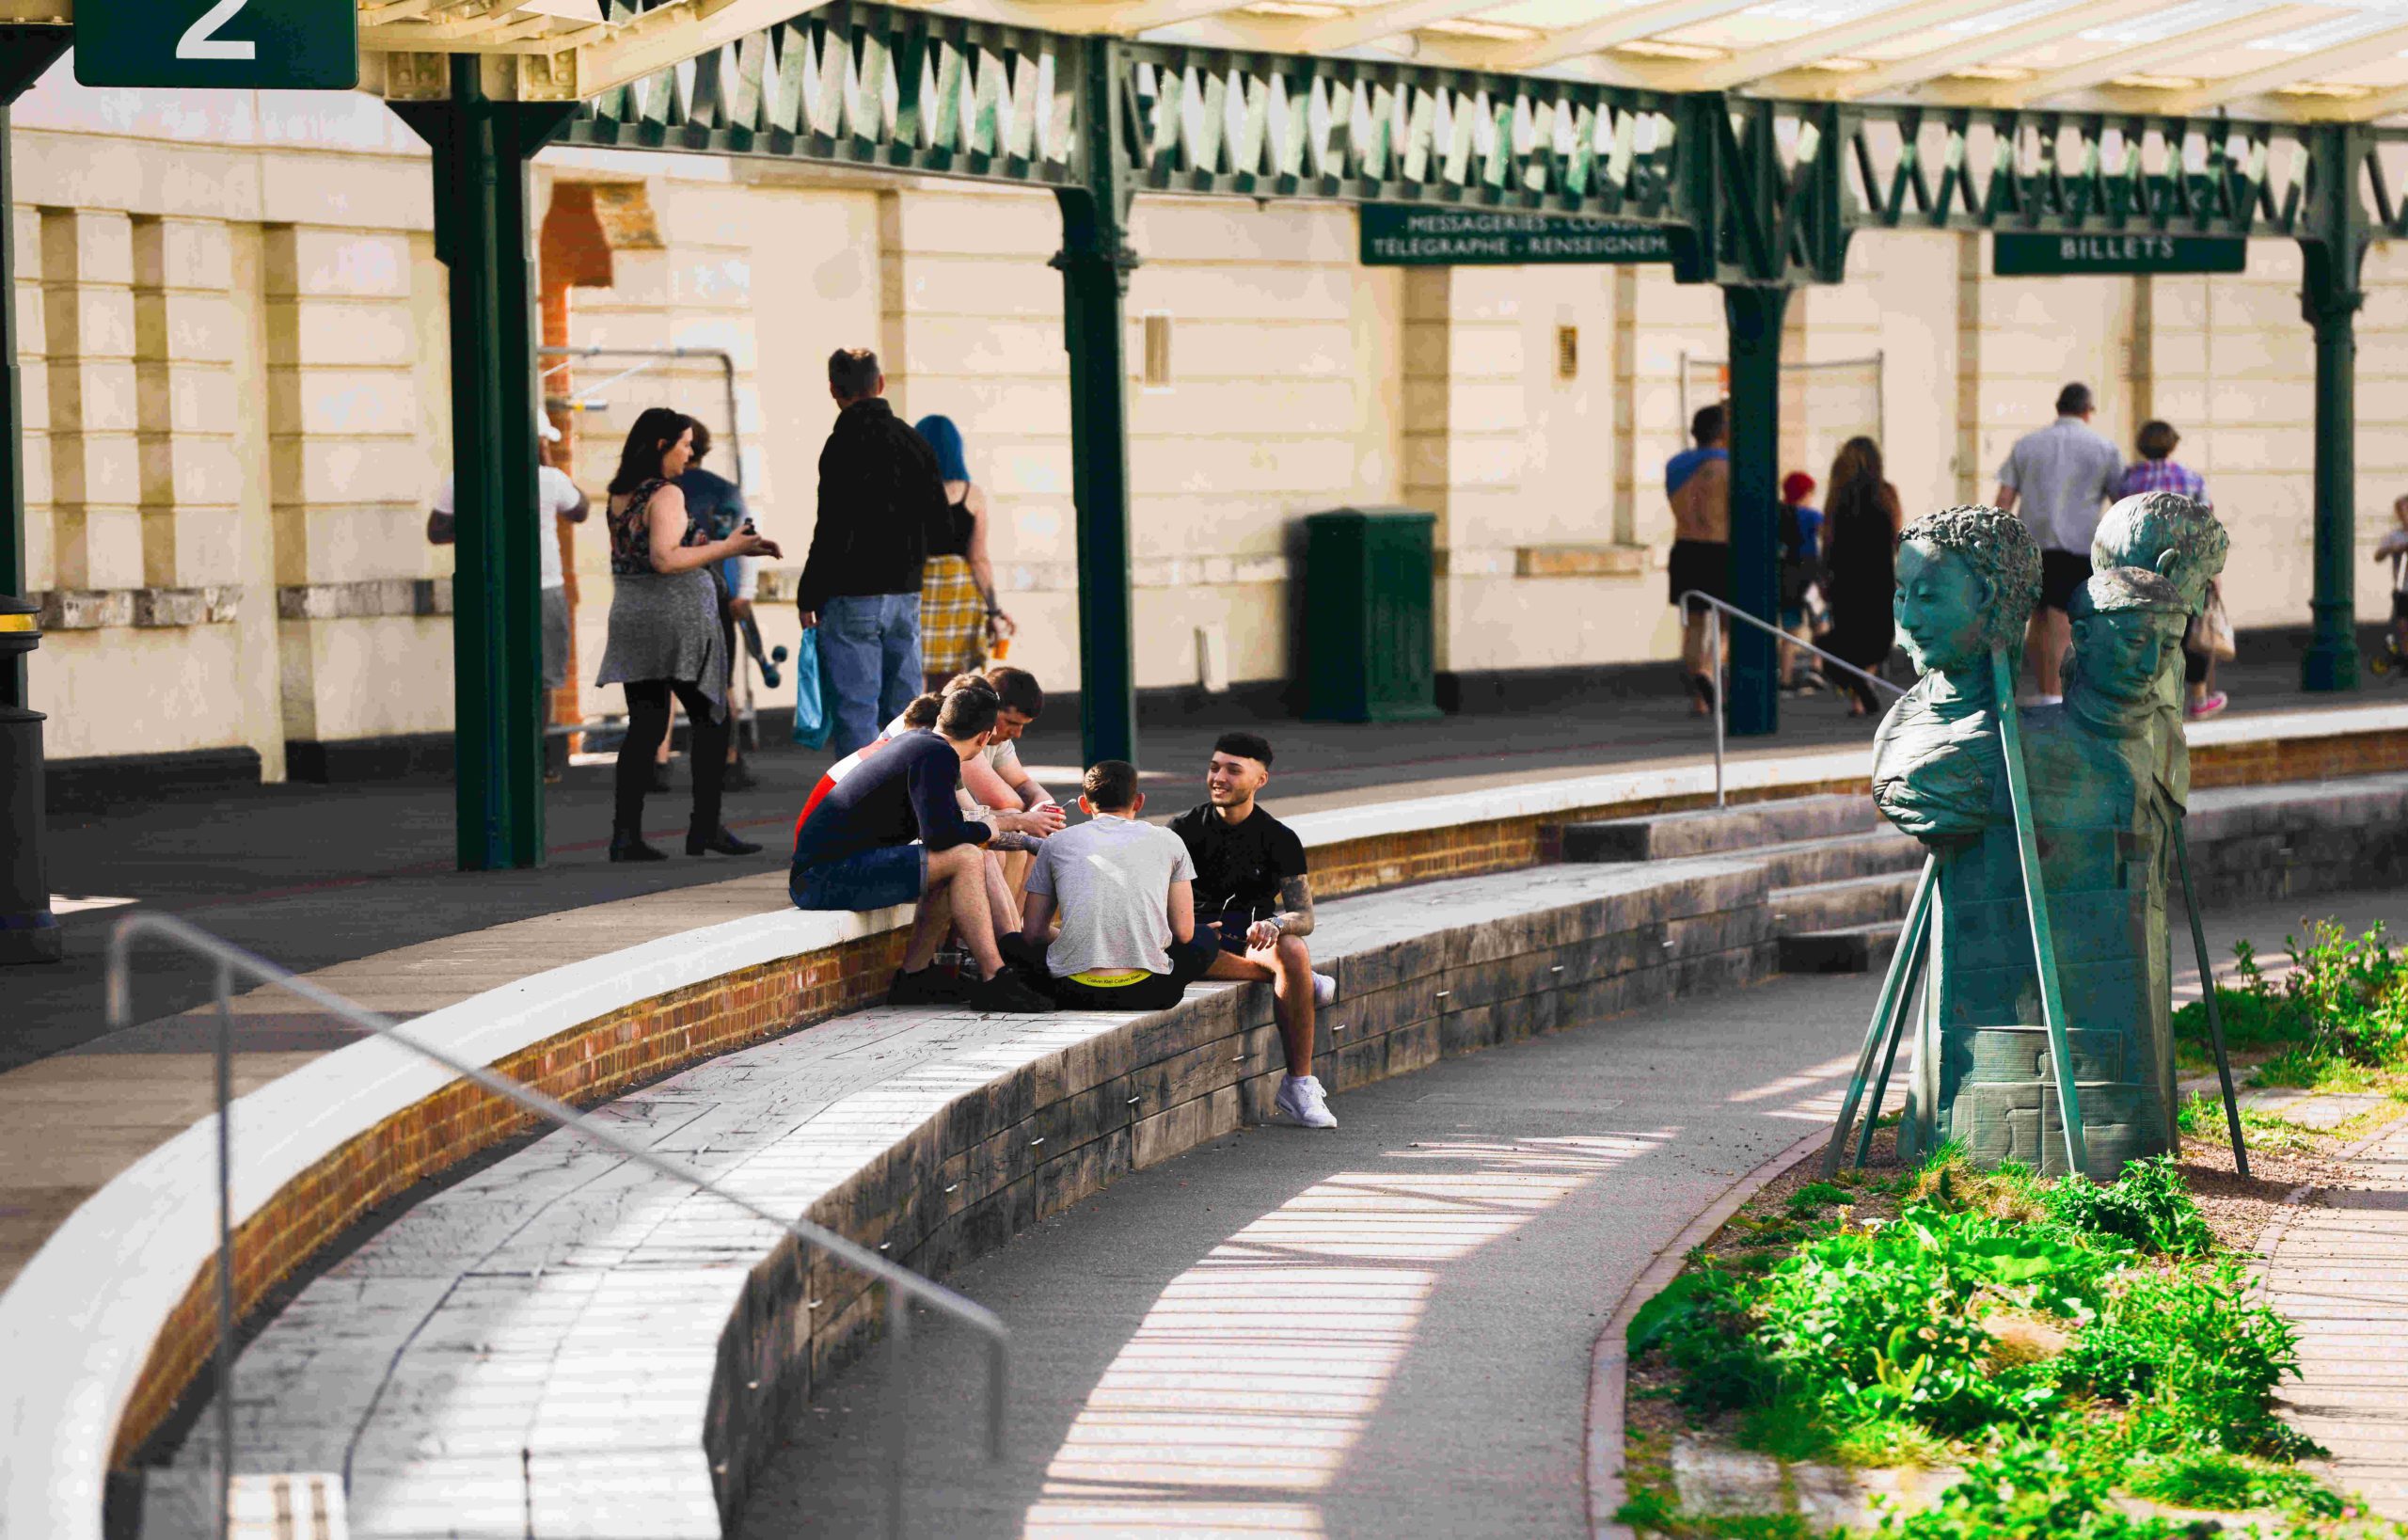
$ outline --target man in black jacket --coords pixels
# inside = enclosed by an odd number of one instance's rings
[[[816,523],[797,595],[801,626],[818,629],[816,645],[832,726],[830,747],[840,758],[864,746],[919,692],[922,681],[919,601],[929,532],[946,515],[946,499],[932,449],[881,399],[885,382],[874,352],[839,349],[829,360],[830,386],[840,413],[820,458]]]

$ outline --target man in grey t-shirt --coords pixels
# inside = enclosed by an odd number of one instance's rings
[[[1192,887],[1196,869],[1184,843],[1171,832],[1137,821],[1144,804],[1134,766],[1108,759],[1086,770],[1080,803],[1091,818],[1046,839],[1029,876],[1020,952],[1026,957],[1043,948],[1047,988],[1064,1009],[1162,1010],[1179,1003],[1188,983],[1204,976],[1220,951],[1214,937],[1196,935]],[[1048,934],[1058,913],[1061,932],[1047,945]]]
[[[2002,511],[2019,511],[2041,550],[2043,592],[2027,626],[2026,651],[2041,705],[2061,700],[2060,667],[2071,643],[2067,606],[2093,574],[2088,551],[2104,507],[2119,496],[2123,463],[2115,445],[2087,426],[2096,407],[2087,386],[2069,382],[2059,391],[2054,422],[2018,440],[2000,469],[1996,504]]]

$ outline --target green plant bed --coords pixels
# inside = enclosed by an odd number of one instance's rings
[[[1687,1429],[1792,1465],[1962,1467],[1963,1477],[1918,1512],[1888,1511],[1870,1532],[1901,1540],[2134,1540],[2204,1532],[2190,1510],[2242,1512],[2261,1535],[2408,1533],[2363,1518],[2295,1463],[2318,1451],[2274,1416],[2272,1392],[2299,1367],[2292,1326],[2253,1297],[2241,1258],[2223,1250],[2171,1158],[2134,1163],[2115,1185],[2043,1181],[2022,1167],[1980,1172],[1946,1148],[1915,1171],[1799,1186],[1765,1205],[1780,1226],[1805,1231],[1773,1243],[1741,1225],[1639,1311],[1629,1326],[1634,1406],[1646,1397],[1656,1431],[1635,1430],[1626,1524],[1663,1535],[1810,1534],[1798,1513],[1739,1518],[1682,1514],[1661,1453],[1664,1410],[1674,1407]]]
[[[2381,1090],[2408,1082],[2408,947],[2395,953],[2380,922],[2356,938],[2330,920],[2311,923],[2307,942],[2286,936],[2291,965],[2278,979],[2269,976],[2248,942],[2235,945],[2240,983],[2216,989],[2226,1045],[2235,1055],[2255,1061],[2254,1085],[2342,1091]],[[2185,1066],[2212,1064],[2205,1003],[2193,1001],[2172,1014],[2178,1058]]]

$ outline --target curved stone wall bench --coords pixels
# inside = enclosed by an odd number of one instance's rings
[[[861,1278],[708,1196],[642,1171],[570,1134],[553,1134],[420,1203],[301,1292],[244,1354],[237,1405],[240,1469],[340,1473],[355,1535],[718,1536],[796,1405],[863,1339],[879,1306]],[[1282,1067],[1266,986],[1203,985],[1170,1012],[992,1017],[956,1010],[872,1008],[720,1057],[607,1105],[606,1116],[773,1212],[803,1214],[934,1277],[1133,1170],[1266,1117]],[[1324,904],[1317,938],[1340,984],[1320,1072],[1338,1091],[1480,1048],[1768,974],[1771,932],[1761,869],[1741,859],[1616,867],[1564,866],[1450,881]],[[180,1469],[207,1472],[214,1424],[204,1419],[177,1457]]]
[[[209,1268],[214,1245],[214,1125],[205,1120],[135,1163],[65,1221],[0,1299],[0,1536],[78,1539],[102,1533],[105,1480],[153,1436],[205,1366],[215,1341]],[[895,961],[901,912],[857,917],[777,913],[713,927],[529,977],[416,1020],[412,1028],[572,1102],[586,1105],[875,999]],[[350,1045],[242,1099],[236,1110],[239,1303],[246,1313],[357,1218],[528,1127],[513,1111],[387,1043]],[[1702,805],[1711,800],[1712,768],[1692,762],[1304,815],[1291,820],[1312,849],[1323,893],[1361,893],[1458,874],[1513,870],[1548,858],[1564,822]],[[2201,786],[2336,774],[2408,763],[2408,707],[2383,706],[2212,723],[2193,730]],[[1734,760],[1728,778],[1734,801],[1862,787],[1861,750]],[[1436,1025],[1398,1018],[1377,1031],[1370,1015],[1334,1040],[1333,1084],[1414,1067]],[[1204,1131],[1246,1103],[1225,1095],[1181,1116]],[[1456,1034],[1497,1016],[1456,998]],[[1582,1009],[1641,998],[1600,982]],[[1342,1022],[1373,964],[1349,975]],[[1671,875],[1661,866],[1618,880],[1653,883]],[[1188,1125],[1155,1122],[1157,1141]]]

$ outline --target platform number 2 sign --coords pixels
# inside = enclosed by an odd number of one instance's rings
[[[356,10],[351,0],[79,0],[75,13],[75,75],[87,86],[216,88],[354,88],[358,81]]]

